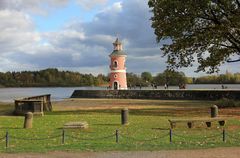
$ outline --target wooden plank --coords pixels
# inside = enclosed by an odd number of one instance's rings
[[[211,123],[216,121],[217,122],[218,122],[220,126],[224,126],[226,122],[227,118],[222,118],[223,117],[219,118],[202,118],[186,119],[170,119],[168,120],[170,124],[171,128],[175,128],[177,123],[187,123],[187,125],[190,129],[191,128],[194,126],[194,122],[202,122],[206,123],[207,127],[211,127]]]
[[[167,121],[172,122],[176,122],[174,123],[183,122],[190,122],[188,121],[195,122],[202,122],[200,121],[207,122],[220,121],[224,121],[228,119],[226,118],[195,118],[193,119],[170,119]]]

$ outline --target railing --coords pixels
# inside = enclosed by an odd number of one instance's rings
[[[97,137],[93,137],[87,138],[76,136],[70,133],[68,133],[64,130],[61,131],[61,133],[52,135],[47,135],[46,137],[38,138],[33,138],[16,136],[12,135],[7,131],[5,135],[1,137],[0,138],[0,142],[5,142],[5,147],[6,149],[10,148],[11,140],[32,141],[49,141],[55,139],[59,139],[59,140],[63,146],[66,142],[69,144],[66,139],[66,138],[70,138],[73,140],[77,140],[77,142],[81,143],[81,141],[99,141],[108,139],[113,141],[117,143],[116,144],[124,142],[123,139],[130,141],[130,140],[134,142],[159,142],[163,139],[165,143],[167,139],[169,140],[169,144],[173,144],[178,142],[179,141],[187,141],[187,139],[200,141],[205,141],[209,139],[212,139],[221,141],[225,143],[229,140],[234,141],[240,141],[240,135],[239,137],[229,133],[223,128],[223,129],[216,132],[216,134],[201,137],[197,136],[189,138],[191,136],[178,132],[180,131],[173,131],[172,129],[166,130],[160,135],[148,138],[143,139],[137,137],[133,135],[125,134],[119,130],[114,131],[110,134],[107,134],[103,136]]]

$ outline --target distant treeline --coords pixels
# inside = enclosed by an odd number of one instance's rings
[[[170,85],[180,85],[188,83],[192,81],[192,79],[187,78],[183,72],[179,72],[167,70],[166,69],[163,73],[159,73],[155,76],[151,76],[153,75],[149,72],[145,72],[141,73],[141,76],[137,75],[133,73],[127,73],[127,78],[128,86],[159,86],[167,84]]]
[[[48,69],[37,71],[32,71],[12,72],[0,73],[0,87],[34,87],[57,86],[108,86],[109,80],[108,75],[99,74],[97,77],[91,74],[82,74],[78,72],[64,71],[59,71],[58,69],[54,69],[50,68],[52,69]],[[140,75],[132,73],[127,73],[127,82],[129,87],[142,86],[151,86],[155,85],[157,86],[166,84],[173,85],[177,85],[189,82],[188,81],[183,72],[175,72],[167,70],[153,77],[150,72],[144,72]]]
[[[108,79],[106,76],[100,74],[100,75],[96,76],[96,77],[91,74],[83,74],[76,72],[64,71],[60,71],[57,69],[44,69],[46,70],[36,71],[32,71],[12,72],[0,73],[0,86],[5,87],[33,87],[54,86],[95,86],[99,85],[106,84]]]
[[[216,75],[206,76],[195,78],[193,78],[193,83],[196,84],[240,84],[240,73],[236,73],[234,74],[227,72],[224,74]]]
[[[64,71],[59,71],[58,69],[54,69],[50,68],[52,69],[48,69],[37,71],[32,71],[12,72],[0,73],[0,87],[34,87],[57,86],[108,86],[109,80],[108,75],[98,74],[100,75],[95,76],[91,74],[82,74],[78,72]],[[166,84],[171,85],[196,84],[229,84],[227,83],[236,84],[240,84],[240,73],[233,74],[226,72],[226,74],[216,75],[212,75],[195,78],[190,77],[186,77],[184,73],[175,71],[165,70],[165,71],[154,76],[149,72],[144,72],[139,75],[132,73],[127,73],[127,82],[129,87],[142,86],[142,87],[147,86],[161,86]]]

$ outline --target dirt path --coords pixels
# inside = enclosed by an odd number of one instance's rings
[[[212,149],[190,150],[180,150],[158,151],[152,151],[154,152],[146,151],[122,152],[70,152],[52,152],[45,154],[34,154],[30,153],[26,154],[0,154],[0,158],[239,158],[240,152],[240,148],[238,147],[233,147],[229,148],[216,148]]]

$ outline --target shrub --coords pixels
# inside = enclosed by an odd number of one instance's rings
[[[222,99],[216,101],[215,104],[220,108],[236,107],[240,107],[240,102],[238,101],[234,101],[236,100],[226,98],[222,98]]]

